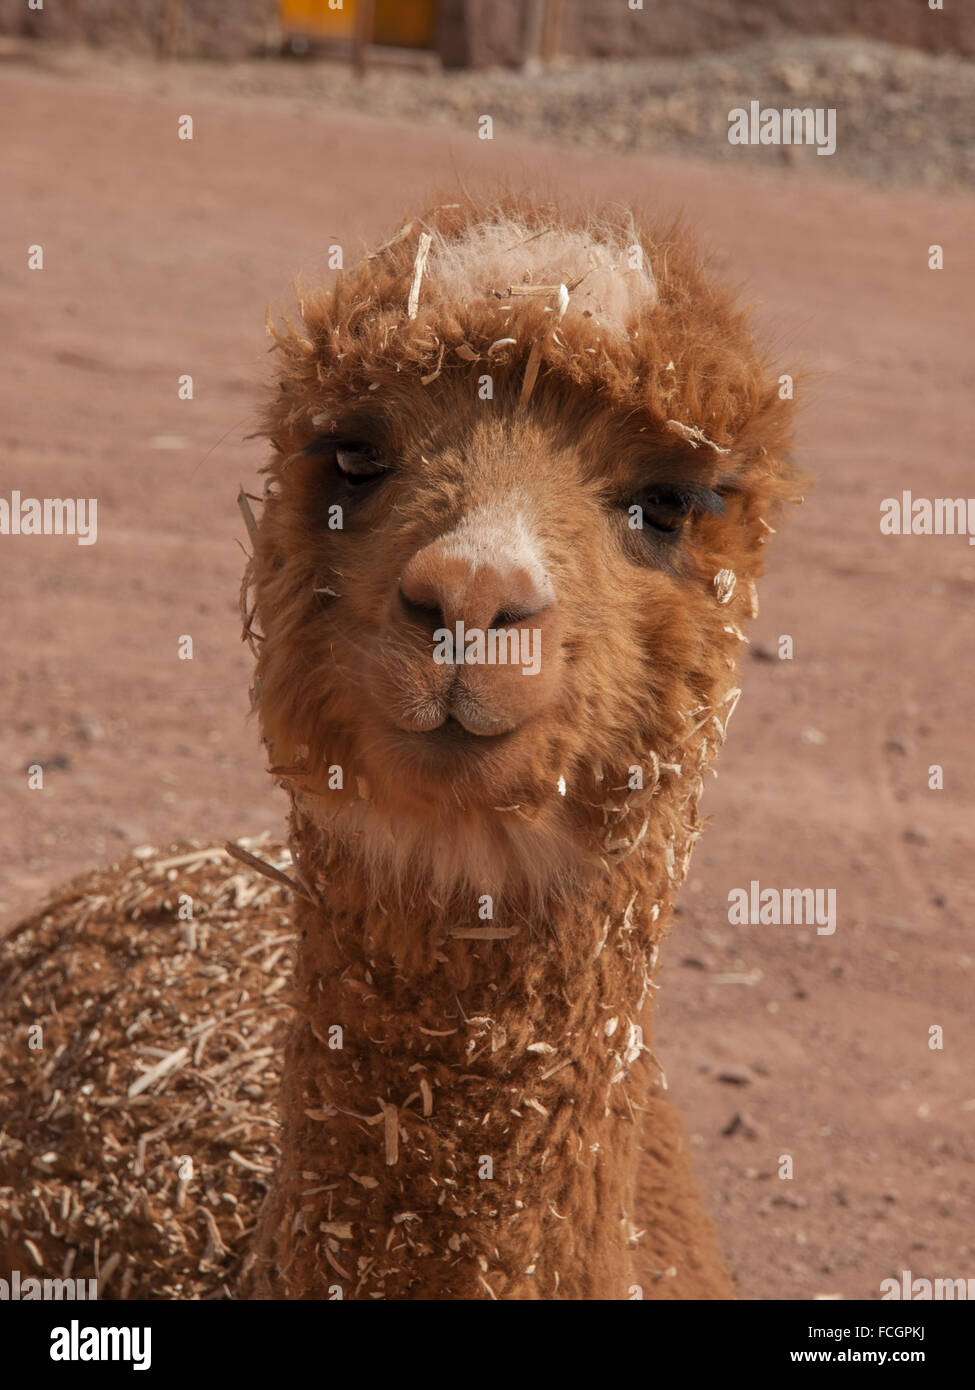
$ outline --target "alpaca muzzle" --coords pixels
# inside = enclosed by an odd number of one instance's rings
[[[406,640],[413,654],[411,675],[434,689],[443,714],[434,722],[430,702],[424,708],[420,721],[427,730],[439,730],[451,718],[467,732],[487,737],[511,731],[548,705],[556,688],[560,661],[562,620],[554,586],[520,513],[497,506],[473,509],[458,527],[417,551],[401,572],[389,626],[400,648]]]

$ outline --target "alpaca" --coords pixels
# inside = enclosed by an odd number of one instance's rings
[[[464,1299],[640,1297],[633,1258],[641,1120],[673,1162],[649,1027],[659,950],[700,826],[697,797],[739,695],[735,668],[773,511],[795,485],[783,456],[791,419],[731,297],[709,285],[683,234],[655,235],[629,215],[595,220],[508,198],[494,206],[446,205],[408,224],[330,291],[303,294],[300,327],[270,328],[281,366],[263,424],[275,450],[255,546],[251,617],[258,627],[255,699],[273,770],[290,793],[298,899],[295,1022],[284,1059],[282,1152],[243,1278],[257,1296]],[[667,1203],[666,1156],[652,1178],[660,1210]]]
[[[791,417],[731,295],[710,285],[683,231],[655,232],[628,214],[594,219],[513,198],[441,207],[412,221],[331,289],[302,294],[300,325],[269,326],[280,365],[263,424],[274,449],[260,519],[245,511],[255,552],[242,588],[245,633],[257,655],[253,697],[273,773],[291,796],[291,850],[275,850],[274,888],[210,850],[175,850],[78,883],[13,939],[18,956],[0,1000],[0,1036],[9,1040],[43,999],[86,1031],[85,1045],[58,1050],[39,1084],[5,1040],[25,1114],[7,1163],[0,1143],[0,1275],[15,1266],[25,1242],[36,1264],[57,1272],[81,1248],[124,1269],[121,1296],[445,1299],[714,1298],[733,1294],[652,1046],[651,1017],[660,949],[700,825],[697,798],[739,696],[735,671],[774,513],[796,486],[785,457]],[[151,948],[165,964],[149,977],[171,1032],[150,1034],[172,1076],[141,1090],[143,1136],[122,1103],[100,1098],[80,1123],[66,1097],[130,1085],[139,1030],[119,1030],[105,1005],[129,987],[138,914],[156,922]],[[290,949],[294,931],[293,1017],[283,1057],[279,1161],[264,1099],[220,1092],[235,1064],[228,1035],[239,1032],[259,1093],[278,1068],[265,1043],[277,1033],[283,990],[266,1003],[259,965]],[[214,923],[203,960],[187,950],[170,969],[176,903],[184,890],[209,903]],[[47,1153],[43,1181],[21,1177],[23,1151],[51,1144],[60,1115],[78,1138],[72,1162]],[[82,982],[56,962],[91,933],[109,947]],[[104,1148],[112,1156],[90,1220],[73,1188]],[[236,982],[209,1043],[215,970]],[[192,1155],[197,1179],[176,1178],[182,1153]],[[124,921],[108,884],[124,876]]]

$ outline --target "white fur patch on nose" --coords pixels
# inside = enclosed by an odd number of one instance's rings
[[[555,597],[553,586],[546,570],[540,549],[522,512],[501,502],[490,502],[477,507],[467,513],[456,528],[440,539],[444,559],[461,559],[472,567],[503,564],[507,568],[521,570],[527,575],[540,598],[550,603]]]
[[[653,308],[659,298],[652,269],[635,233],[631,244],[618,235],[601,238],[589,230],[552,229],[538,233],[513,220],[501,220],[473,226],[460,239],[435,238],[426,269],[428,284],[447,301],[464,302],[473,297],[534,286],[558,289],[561,284],[571,288],[567,316],[587,313],[613,333],[623,334],[629,320]]]

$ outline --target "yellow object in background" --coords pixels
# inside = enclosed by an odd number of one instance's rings
[[[437,0],[375,0],[375,18],[370,41],[383,45],[423,48],[434,48]],[[279,20],[282,30],[288,34],[300,34],[312,38],[353,39],[355,26],[356,0],[342,0],[341,8],[332,8],[327,0],[279,0]]]

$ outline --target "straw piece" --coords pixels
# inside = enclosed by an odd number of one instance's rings
[[[367,1175],[360,1175],[350,1172],[349,1177],[354,1181],[366,1189],[373,1189],[379,1186],[377,1178]]]
[[[229,855],[271,880],[287,887],[298,896],[313,901],[297,882],[272,865],[259,859],[233,842],[227,841],[224,847]]]
[[[585,275],[580,275],[566,284],[509,286],[503,293],[507,296],[521,297],[534,296],[559,296],[563,290],[566,296],[580,284]]]
[[[421,377],[421,384],[427,386],[437,379],[441,373],[442,364],[445,350],[445,345],[442,340],[440,343],[437,363],[433,372],[425,376]]]
[[[545,340],[548,335],[544,335],[533,343],[526,368],[520,398],[521,403],[525,403],[529,400],[536,382],[541,363]]]
[[[687,425],[677,420],[668,420],[667,424],[671,431],[687,441],[695,449],[703,444],[709,447],[719,454],[726,455],[731,452],[730,448],[720,446],[705,435],[699,427]]]
[[[540,1080],[545,1081],[549,1079],[565,1068],[571,1066],[575,1066],[575,1060],[571,1058],[567,1058],[545,1072],[541,1074]]]
[[[223,847],[217,846],[207,848],[176,856],[166,859],[153,861],[151,867],[156,871],[163,872],[171,869],[180,868],[201,863],[208,860],[219,861],[225,854]]]
[[[735,592],[737,581],[735,573],[730,569],[725,568],[720,570],[714,575],[713,582],[718,602],[723,605],[729,603]]]
[[[332,1252],[326,1242],[324,1249],[325,1257],[329,1264],[343,1277],[347,1279],[351,1279],[351,1272],[341,1265]]]
[[[183,1066],[189,1057],[189,1049],[184,1046],[170,1053],[154,1066],[144,1073],[128,1088],[127,1095],[129,1099],[139,1096],[157,1081]]]
[[[394,1166],[398,1162],[399,1144],[398,1111],[396,1106],[381,1102],[383,1114],[385,1135],[385,1150],[387,1166]]]
[[[407,311],[407,317],[412,320],[417,317],[420,287],[427,259],[432,242],[432,236],[424,231],[419,237],[418,248],[414,264],[413,277],[409,292]]]
[[[202,1205],[197,1209],[202,1213],[207,1230],[207,1245],[200,1264],[205,1265],[210,1264],[213,1260],[229,1253],[228,1248],[223,1241],[218,1227],[211,1211],[207,1205]]]
[[[522,404],[527,403],[534,389],[540,367],[545,344],[565,315],[569,302],[569,291],[565,283],[550,291],[557,294],[557,302],[552,319],[545,331],[533,344],[526,367],[520,398]]]
[[[240,484],[237,496],[237,503],[245,522],[252,545],[256,548],[259,538],[259,529],[250,504],[249,496]]]
[[[269,1164],[262,1164],[253,1162],[245,1157],[235,1150],[230,1150],[229,1158],[241,1167],[253,1172],[262,1173],[269,1173],[273,1171],[273,1166]]]

